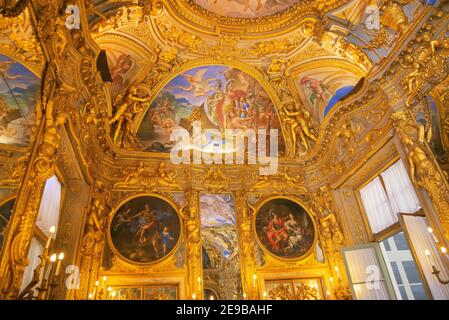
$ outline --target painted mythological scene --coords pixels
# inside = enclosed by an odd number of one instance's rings
[[[138,135],[140,142],[147,146],[149,151],[168,152],[172,148],[175,142],[170,142],[170,135],[175,128],[183,128],[191,132],[193,121],[200,121],[203,129],[219,129],[224,135],[225,129],[267,129],[267,137],[270,129],[278,129],[280,155],[283,149],[282,135],[279,122],[274,105],[267,93],[259,83],[252,77],[240,70],[223,66],[206,66],[195,68],[177,76],[159,93],[153,101],[139,128]]]
[[[201,234],[203,246],[203,266],[204,284],[205,292],[208,290],[215,293],[218,295],[217,299],[233,300],[242,298],[242,293],[240,271],[240,263],[236,225],[234,198],[230,195],[224,194],[219,195],[205,194],[200,196],[201,230]]]
[[[291,259],[298,258],[306,254],[312,248],[315,237],[315,231],[313,223],[310,217],[302,207],[293,201],[286,199],[273,199],[262,206],[259,211],[256,218],[256,231],[258,238],[263,246],[271,253],[279,257]]]
[[[194,0],[197,4],[221,16],[225,16],[241,18],[250,18],[266,16],[274,14],[286,9],[299,2],[297,0]]]
[[[40,80],[23,65],[5,56],[0,55],[0,143],[18,146],[25,146],[29,143],[32,127],[35,122],[35,118],[36,98],[40,89]]]
[[[174,208],[168,203],[163,200],[156,197],[146,196],[131,200],[119,208],[112,221],[110,229],[111,240],[113,245],[120,255],[127,259],[140,263],[149,263],[163,258],[171,252],[177,243],[180,236],[180,223],[179,218]]]

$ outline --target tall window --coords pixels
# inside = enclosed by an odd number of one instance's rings
[[[50,236],[55,237],[56,233],[51,234],[49,230],[53,225],[57,228],[59,220],[62,190],[61,184],[56,176],[51,176],[46,182],[41,201],[37,219],[34,229],[35,236],[31,242],[28,257],[30,263],[25,270],[23,279],[22,288],[23,289],[32,281],[34,270],[40,262],[39,256],[42,254],[44,247],[43,243],[46,243]]]
[[[422,209],[403,162],[400,160],[381,173],[360,190],[360,200],[370,229],[376,241],[362,248],[348,248],[343,252],[354,294],[357,299],[398,299],[403,300],[424,299],[428,298],[419,269],[415,261],[408,242],[398,223],[400,214],[416,214]]]
[[[419,201],[414,190],[406,169],[402,161],[400,160],[383,172],[366,186],[360,190],[360,196],[372,234],[376,234],[390,227],[398,222],[398,213],[413,213],[418,212],[421,208]]]

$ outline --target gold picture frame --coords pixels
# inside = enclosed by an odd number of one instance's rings
[[[175,255],[182,241],[183,237],[183,221],[181,213],[179,208],[175,201],[167,197],[154,193],[139,193],[134,195],[127,197],[120,201],[111,212],[108,219],[107,234],[108,244],[115,257],[126,265],[133,266],[145,267],[152,266],[162,263],[166,261]],[[111,229],[113,220],[116,215],[121,208],[127,203],[135,199],[144,197],[150,197],[157,198],[165,202],[173,208],[177,216],[179,223],[179,236],[174,246],[166,255],[161,258],[148,262],[140,262],[129,259],[123,256],[118,250],[114,244],[113,240],[111,236]]]

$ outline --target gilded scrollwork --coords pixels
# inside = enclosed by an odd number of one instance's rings
[[[150,188],[161,187],[178,189],[180,188],[179,184],[175,180],[177,173],[174,169],[167,168],[164,162],[161,162],[156,168],[148,167],[150,168],[145,167],[144,163],[141,161],[136,169],[130,171],[126,169],[122,169],[123,181],[120,181],[114,184],[114,188],[120,189]]]

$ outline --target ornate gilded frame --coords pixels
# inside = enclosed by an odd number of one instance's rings
[[[286,262],[297,262],[302,261],[309,257],[315,250],[318,240],[319,234],[314,215],[308,207],[301,200],[288,196],[281,196],[273,196],[265,198],[259,201],[255,207],[253,219],[253,231],[258,245],[263,251],[271,257],[279,261]],[[293,202],[302,207],[309,216],[312,222],[314,230],[314,239],[312,244],[308,251],[300,257],[292,258],[286,258],[280,257],[272,253],[267,249],[265,247],[260,240],[257,234],[256,225],[256,219],[262,206],[271,201],[277,199],[288,200]]]
[[[153,266],[157,265],[166,261],[175,255],[182,241],[183,237],[183,231],[184,229],[182,215],[178,206],[175,201],[174,201],[169,198],[159,194],[153,193],[140,193],[127,197],[126,197],[119,202],[115,206],[109,215],[107,227],[107,238],[108,244],[115,257],[122,263],[128,266],[133,267],[144,267]],[[110,231],[113,218],[114,218],[120,208],[124,205],[130,201],[142,197],[154,197],[162,200],[169,204],[175,211],[179,220],[180,230],[180,234],[178,239],[176,243],[168,254],[161,258],[157,260],[151,262],[145,263],[140,263],[123,257],[120,253],[115,247],[112,240]]]

